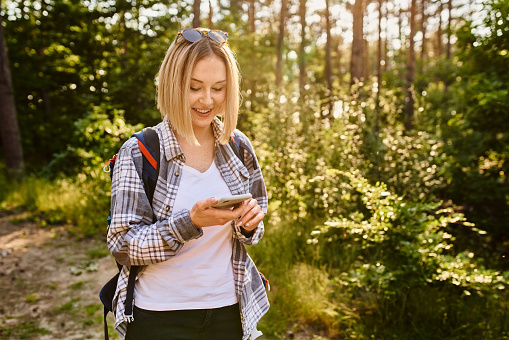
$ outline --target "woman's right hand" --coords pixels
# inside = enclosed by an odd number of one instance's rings
[[[197,228],[210,227],[210,226],[223,225],[227,223],[240,217],[244,207],[245,201],[233,210],[227,209],[218,209],[211,207],[216,204],[218,200],[214,197],[212,197],[207,199],[196,202],[190,211],[190,216],[193,223]]]

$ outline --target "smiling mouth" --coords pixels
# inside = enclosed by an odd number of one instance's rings
[[[207,114],[211,112],[213,110],[211,109],[202,109],[194,108],[194,110],[201,114]]]

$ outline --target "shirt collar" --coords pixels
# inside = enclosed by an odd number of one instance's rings
[[[175,158],[183,157],[183,152],[172,129],[167,116],[165,116],[161,124],[162,140],[163,148],[167,162]],[[219,144],[222,134],[223,128],[223,124],[216,116],[212,123],[213,132],[216,144]]]

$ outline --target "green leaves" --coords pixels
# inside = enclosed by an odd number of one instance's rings
[[[350,289],[373,291],[397,302],[406,288],[426,287],[431,284],[446,283],[461,287],[470,293],[485,294],[492,295],[507,288],[509,284],[500,272],[486,269],[477,262],[472,251],[454,252],[455,237],[451,234],[451,226],[458,225],[483,235],[482,230],[471,228],[473,224],[467,222],[462,214],[449,207],[441,208],[442,204],[423,201],[412,202],[387,191],[386,185],[382,183],[371,184],[357,172],[343,172],[335,171],[336,175],[348,183],[344,186],[350,191],[350,195],[335,198],[350,201],[353,196],[360,195],[357,202],[362,205],[345,214],[339,215],[326,222],[311,233],[307,244],[328,248],[330,243],[337,243],[348,249],[339,254],[349,253],[349,258],[355,258],[336,280]],[[365,210],[364,214],[358,212]]]
[[[61,172],[67,175],[72,175],[80,173],[88,177],[95,178],[109,159],[116,154],[118,150],[121,146],[133,133],[142,129],[141,123],[135,126],[126,123],[123,116],[124,112],[110,107],[106,104],[94,107],[83,119],[80,119],[75,122],[75,132],[72,140],[68,145],[65,151],[56,155],[53,161],[43,171],[52,177]]]

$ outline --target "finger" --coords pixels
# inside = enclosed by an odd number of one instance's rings
[[[254,216],[253,217],[250,221],[246,222],[245,227],[246,229],[250,230],[256,228],[257,225],[262,221],[265,216],[265,213],[262,211],[259,212]]]
[[[211,208],[211,204],[215,204],[216,200],[210,200],[208,199],[197,202],[190,211],[190,216],[192,221],[196,226],[200,228],[218,225],[223,225],[233,220],[238,218],[240,215],[240,211],[234,212],[230,210],[224,209],[217,209]]]
[[[265,215],[261,210],[260,212],[253,216],[253,218],[246,222],[244,226],[243,225],[243,229],[250,232],[251,231],[255,229],[263,219]]]
[[[239,221],[237,224],[242,225],[240,226],[244,225],[254,218],[253,217],[257,215],[261,210],[261,208],[258,204],[256,200],[253,200],[247,204]]]
[[[215,204],[217,203],[218,199],[215,197],[211,197],[204,200],[199,200],[201,201],[196,202],[197,207],[203,210],[204,210],[211,207]]]
[[[242,216],[246,214],[252,209],[256,206],[258,205],[258,203],[256,199],[251,198],[243,202],[243,205],[241,206],[243,209],[241,213]]]
[[[239,216],[243,214],[246,207],[250,201],[252,199],[248,199],[239,204],[232,207],[234,208],[231,210],[239,214]]]
[[[237,208],[235,209],[232,208],[228,209],[211,209],[207,211],[212,215],[208,215],[218,220],[221,225],[230,221],[235,220],[236,220],[241,216],[242,208]]]

